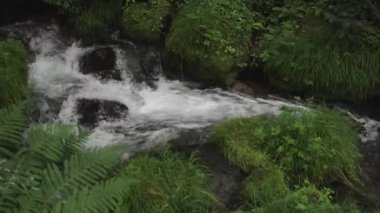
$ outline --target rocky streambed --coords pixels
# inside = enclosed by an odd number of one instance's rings
[[[64,36],[58,26],[52,23],[42,25],[34,22],[24,22],[0,28],[1,35],[8,35],[22,39],[27,45],[33,56],[29,73],[29,81],[33,91],[33,102],[32,117],[34,122],[43,123],[53,121],[77,125],[84,129],[90,129],[93,133],[89,136],[88,147],[101,147],[118,143],[128,144],[128,156],[141,152],[160,150],[167,147],[186,153],[198,151],[202,160],[211,170],[213,177],[212,186],[217,195],[227,204],[234,205],[234,196],[246,174],[227,163],[223,156],[215,151],[214,147],[206,142],[213,124],[231,118],[261,115],[278,115],[284,107],[295,107],[306,108],[303,104],[290,99],[283,99],[264,94],[254,96],[223,90],[219,88],[200,88],[194,83],[167,79],[161,65],[161,53],[158,47],[145,44],[137,44],[127,41],[115,39],[107,45],[96,45],[82,48],[79,41]],[[346,111],[361,127],[361,141],[359,145],[363,155],[363,169],[367,177],[367,187],[371,197],[380,195],[380,139],[378,135],[380,123],[370,118]],[[242,84],[234,87],[237,91],[252,91]]]

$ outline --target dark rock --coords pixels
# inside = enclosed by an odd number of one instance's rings
[[[155,88],[155,84],[154,82],[158,80],[158,76],[162,73],[161,62],[161,57],[159,51],[156,46],[151,46],[143,44],[136,44],[136,46],[128,49],[126,53],[128,58],[127,65],[129,69],[133,74],[134,80],[138,83],[145,83],[149,86]]]
[[[121,118],[127,116],[128,112],[128,107],[118,102],[114,101],[103,100],[91,99],[78,99],[77,102],[76,110],[79,116],[78,120],[79,124],[90,128],[94,128],[98,125],[100,121],[110,121]]]
[[[0,14],[0,26],[11,24],[18,22],[31,21],[51,21],[51,19],[55,18],[60,15],[56,7],[50,6],[52,5],[47,4],[40,0],[14,0],[10,1],[1,1]]]
[[[103,47],[94,50],[88,53],[81,58],[80,63],[80,71],[84,74],[92,74],[102,79],[122,80],[120,70],[116,69],[116,55],[114,51],[111,47]]]

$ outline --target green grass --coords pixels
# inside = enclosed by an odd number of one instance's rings
[[[200,165],[196,161],[193,157],[189,160],[178,154],[168,153],[164,153],[160,157],[142,156],[133,159],[123,172],[125,177],[139,180],[137,184],[133,185],[131,189],[131,193],[126,197],[123,212],[153,212],[160,213],[195,212],[218,212],[220,206],[216,199],[207,188],[208,175]]]
[[[262,120],[259,118],[240,118],[224,122],[219,124],[215,127],[210,140],[218,146],[228,160],[239,167],[243,170],[248,173],[252,171],[257,168],[265,167],[270,164],[269,160],[268,155],[260,150],[255,141],[256,139],[255,130],[262,126]]]
[[[124,12],[123,19],[123,29],[126,36],[132,39],[137,40],[152,42],[158,42],[161,38],[161,33],[163,28],[163,24],[164,19],[169,13],[170,7],[170,3],[166,0],[150,0],[147,2],[138,2],[128,5]]]
[[[231,120],[216,126],[211,140],[218,145],[229,161],[240,167],[247,172],[253,168],[264,167],[271,164],[265,160],[268,160],[282,169],[290,180],[292,185],[302,184],[304,180],[308,180],[317,185],[325,184],[334,181],[341,181],[346,184],[350,184],[357,181],[357,170],[359,155],[356,145],[358,138],[357,133],[351,128],[351,124],[346,117],[335,112],[321,109],[322,110],[309,110],[305,111],[301,110],[286,110],[277,118],[246,118]]]
[[[110,34],[120,26],[121,12],[121,6],[119,0],[95,0],[84,4],[83,9],[77,14],[73,14],[72,17],[75,21],[75,29],[84,44],[91,44],[97,42],[103,42],[109,39]]]
[[[8,39],[4,40],[0,40],[0,108],[7,106],[25,99],[28,95],[27,72],[28,68],[27,64],[28,62],[28,58],[26,50],[21,42],[13,39]]]
[[[268,34],[263,42],[263,48],[268,54],[266,61],[265,72],[276,86],[289,90],[302,93],[308,92],[319,97],[340,99],[358,102],[364,101],[380,94],[380,50],[370,50],[369,48],[353,47],[348,49],[339,45],[342,41],[333,42],[335,38],[324,34],[330,33],[326,27],[319,27],[315,28],[307,26],[302,33],[298,33],[286,27],[283,27]]]
[[[288,193],[289,189],[285,180],[285,175],[280,169],[276,168],[268,168],[264,169],[258,169],[253,171],[249,177],[244,180],[242,184],[242,188],[240,193],[242,198],[251,205],[259,207],[265,204],[274,200],[282,199]]]
[[[182,58],[182,60],[171,61],[171,63],[177,63],[177,72],[183,71],[188,76],[197,80],[216,82],[229,82],[235,75],[237,70],[247,61],[254,18],[254,14],[250,12],[244,2],[239,0],[213,0],[209,1],[203,0],[195,0],[187,3],[175,18],[166,42],[166,49],[168,53]]]

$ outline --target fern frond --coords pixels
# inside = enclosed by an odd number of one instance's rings
[[[99,150],[95,150],[85,154],[76,154],[69,159],[64,161],[62,169],[57,166],[57,164],[50,164],[43,172],[41,183],[39,187],[30,189],[19,199],[20,207],[27,212],[36,212],[43,208],[50,208],[58,202],[63,202],[78,190],[80,190],[94,186],[109,178],[112,175],[110,175],[117,165],[119,161],[122,152],[119,147],[111,147]]]
[[[77,133],[75,127],[68,125],[44,125],[42,126],[38,125],[30,128],[27,135],[28,141],[28,145],[30,146],[29,153],[36,159],[40,160],[44,162],[62,162],[66,159],[73,155],[78,153],[82,150],[85,137]]]
[[[56,213],[88,212],[94,212],[102,213],[113,212],[117,212],[123,202],[124,197],[130,190],[130,186],[134,183],[133,179],[121,178],[117,178],[95,186],[92,188],[86,188],[82,190],[77,192],[67,200],[64,202],[57,203],[53,208],[51,212]]]
[[[22,136],[28,125],[28,121],[26,113],[26,103],[22,101],[22,103],[15,105],[9,107],[4,109],[0,109],[0,159],[5,158],[9,158],[13,156],[21,147],[22,143]]]

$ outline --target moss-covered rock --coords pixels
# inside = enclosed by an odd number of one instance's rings
[[[123,31],[124,35],[132,39],[150,42],[158,42],[162,37],[162,32],[164,25],[165,18],[169,15],[170,9],[170,3],[166,0],[149,0],[145,2],[137,2],[129,4],[124,12],[123,19]]]
[[[248,173],[255,169],[265,167],[270,164],[268,156],[263,152],[259,148],[256,144],[255,140],[256,136],[254,131],[262,126],[262,122],[260,118],[241,118],[224,122],[216,126],[211,136],[210,140],[218,146],[228,160],[235,165],[239,167],[243,170]]]
[[[267,168],[265,169],[258,169],[252,172],[250,176],[243,182],[241,191],[241,195],[244,200],[255,206],[261,206],[265,204],[274,200],[281,199],[287,194],[289,189],[286,183],[284,173],[280,169],[276,168]]]
[[[305,180],[309,180],[318,185],[338,180],[347,183],[346,180],[357,181],[357,170],[359,153],[356,144],[358,137],[347,118],[335,112],[324,110],[286,110],[277,118],[246,118],[231,120],[216,126],[211,140],[218,145],[229,161],[240,167],[246,171],[250,171],[254,168],[270,165],[269,161],[282,169],[294,185],[301,184]]]
[[[188,212],[220,212],[220,204],[209,190],[207,184],[208,176],[204,169],[197,163],[195,158],[187,159],[178,154],[166,153],[158,157],[146,156],[141,156],[132,160],[126,168],[123,173],[126,179],[131,179],[138,180],[135,184],[131,186],[131,190],[125,199],[125,205],[121,212],[150,212],[165,213]]]
[[[166,66],[173,70],[178,74],[183,74],[192,79],[197,80],[216,83],[229,83],[234,77],[248,59],[250,43],[251,43],[252,23],[254,19],[254,15],[241,0],[196,0],[188,2],[174,19],[170,32],[166,41],[166,49],[168,56]]]
[[[28,65],[27,67],[28,59],[27,53],[22,43],[16,40],[12,39],[8,39],[4,40],[0,40],[0,108],[25,99],[28,94],[27,75]]]

